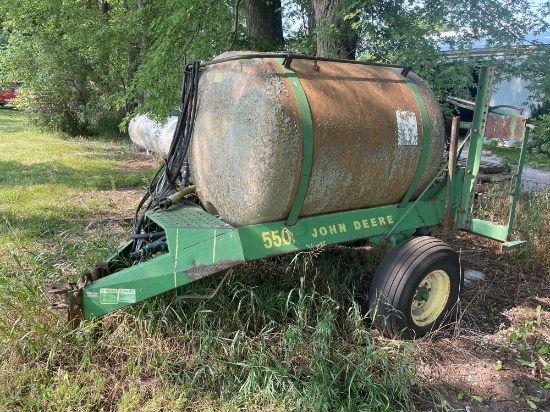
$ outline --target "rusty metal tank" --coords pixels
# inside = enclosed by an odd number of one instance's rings
[[[417,197],[433,178],[439,169],[445,144],[443,120],[439,104],[428,86],[412,72],[404,76],[394,68],[298,59],[292,61],[290,70],[286,70],[279,59],[268,57],[234,60],[208,66],[202,74],[199,86],[199,104],[190,151],[191,174],[202,202],[206,209],[234,226],[240,226],[287,219],[295,202],[299,203],[299,216],[303,217],[401,202],[416,179],[411,199]],[[296,80],[305,94],[307,111],[297,98]],[[218,59],[234,56],[233,52],[220,55]],[[311,120],[311,126],[303,119],[309,116]],[[300,190],[306,194],[300,201]],[[305,167],[309,157],[311,168]]]

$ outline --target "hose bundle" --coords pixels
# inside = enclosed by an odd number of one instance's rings
[[[183,84],[178,119],[170,149],[162,165],[153,178],[146,193],[141,200],[136,210],[134,220],[134,229],[136,235],[142,232],[145,213],[150,210],[156,208],[171,195],[180,189],[189,186],[188,152],[197,110],[198,89],[200,62],[197,61],[186,66],[184,72]],[[136,246],[134,241],[134,250]]]

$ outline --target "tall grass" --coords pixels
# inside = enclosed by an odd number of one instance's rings
[[[233,271],[217,297],[210,301],[180,300],[172,292],[150,299],[95,321],[83,322],[77,330],[69,330],[64,313],[51,313],[46,306],[53,300],[44,294],[47,282],[74,279],[94,262],[108,257],[130,229],[119,221],[127,209],[115,204],[122,188],[142,187],[147,176],[120,169],[128,159],[123,143],[71,140],[23,128],[21,115],[0,111],[0,128],[8,148],[0,156],[0,175],[9,177],[0,181],[0,255],[0,404],[3,410],[99,410],[144,411],[173,410],[362,410],[377,411],[412,410],[421,391],[411,344],[387,341],[369,329],[355,299],[384,253],[380,250],[354,249],[343,246],[243,265]],[[198,293],[216,286],[221,277],[212,277],[188,286],[184,293]],[[41,154],[36,158],[25,155],[25,144]],[[22,177],[16,171],[20,166],[28,171]],[[109,218],[97,219],[98,214]]]
[[[514,233],[518,238],[527,240],[526,245],[518,252],[518,258],[526,265],[534,271],[545,271],[550,280],[550,186],[542,190],[530,193],[523,193],[519,200],[516,212],[516,218],[514,228]]]
[[[330,269],[335,252],[327,251],[313,259],[306,254],[289,261],[272,263],[289,268],[293,276],[283,276],[275,271],[267,271],[261,263],[249,264],[233,272],[217,298],[209,302],[179,300],[173,295],[164,295],[144,302],[95,322],[86,322],[76,331],[67,330],[63,319],[47,312],[38,260],[25,262],[10,283],[2,273],[0,336],[3,349],[0,357],[7,360],[0,374],[0,403],[14,409],[44,410],[55,405],[54,409],[71,405],[77,408],[110,409],[129,401],[127,393],[135,393],[128,407],[146,407],[151,400],[156,406],[200,409],[194,403],[205,409],[343,410],[414,410],[413,385],[418,382],[410,344],[391,342],[373,338],[353,297],[357,281]],[[208,279],[191,287],[191,292],[213,287],[219,279]],[[361,269],[356,263],[346,267],[349,271]]]
[[[410,411],[434,398],[434,410],[441,400],[435,392],[425,387],[418,375],[415,348],[411,343],[388,341],[370,329],[357,303],[385,252],[378,248],[340,246],[246,264],[234,269],[216,298],[209,301],[179,300],[174,291],[108,315],[97,321],[83,322],[77,330],[69,330],[64,313],[53,313],[45,308],[52,300],[44,293],[47,282],[72,279],[91,265],[108,257],[131,229],[116,219],[125,217],[128,209],[117,203],[121,195],[137,203],[140,190],[128,192],[120,188],[141,189],[148,176],[138,172],[130,174],[121,167],[130,158],[123,143],[71,140],[23,128],[21,115],[7,115],[0,111],[0,128],[8,147],[0,155],[0,178],[0,313],[0,408],[9,411],[77,410],[164,411],[189,410]],[[522,195],[518,204],[515,236],[530,241],[515,257],[517,265],[537,271],[549,269],[549,191]],[[183,293],[203,293],[216,287],[221,274],[189,285]],[[41,160],[26,159],[22,137],[40,154]],[[480,217],[498,218],[490,204],[483,204]],[[12,162],[31,168],[25,176],[19,176]],[[72,165],[69,171],[59,166]]]
[[[524,191],[520,193],[517,203],[511,238],[527,241],[514,255],[516,259],[521,265],[523,269],[529,269],[533,272],[545,271],[550,279],[550,186],[536,191],[528,192]],[[474,217],[490,221],[497,224],[507,225],[512,201],[509,183],[496,185],[474,202],[473,215]]]

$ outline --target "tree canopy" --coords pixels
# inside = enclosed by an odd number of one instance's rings
[[[198,59],[208,60],[227,50],[287,50],[329,57],[351,58],[408,65],[428,81],[441,100],[448,94],[467,97],[472,84],[471,72],[479,63],[479,58],[468,53],[474,43],[485,38],[485,45],[513,58],[496,60],[501,74],[512,75],[520,73],[532,81],[539,98],[550,95],[550,77],[545,73],[550,51],[535,42],[525,44],[527,33],[538,34],[548,29],[549,0],[535,7],[526,0],[425,0],[421,1],[347,0],[226,0],[166,0],[161,2],[152,0],[0,0],[0,81],[23,81],[26,92],[21,102],[43,126],[75,134],[104,132],[117,126],[126,115],[136,111],[151,112],[164,117],[178,105],[183,65]],[[450,63],[441,50],[443,44],[461,54]]]

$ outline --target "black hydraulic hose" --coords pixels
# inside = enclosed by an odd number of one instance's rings
[[[170,197],[174,192],[178,192],[189,184],[187,163],[188,153],[198,107],[198,88],[201,63],[197,61],[185,67],[178,119],[170,148],[163,164],[152,179],[147,191],[141,200],[136,210],[134,220],[134,232],[132,249],[134,253],[141,243],[139,240],[150,238],[148,234],[142,233],[145,214],[149,210],[158,208],[162,200]]]
[[[181,176],[181,170],[185,160],[192,134],[196,110],[198,96],[196,92],[198,86],[200,66],[199,62],[195,62],[192,66],[189,80],[184,81],[184,85],[187,90],[182,95],[182,104],[174,138],[167,159],[167,167],[165,171],[165,175],[161,181],[160,188],[157,192],[158,197],[166,197],[169,191],[174,190],[177,183],[177,179]]]
[[[142,233],[132,234],[130,235],[130,239],[135,239],[144,240],[157,238],[162,237],[166,234],[165,233],[164,230],[160,232]]]

